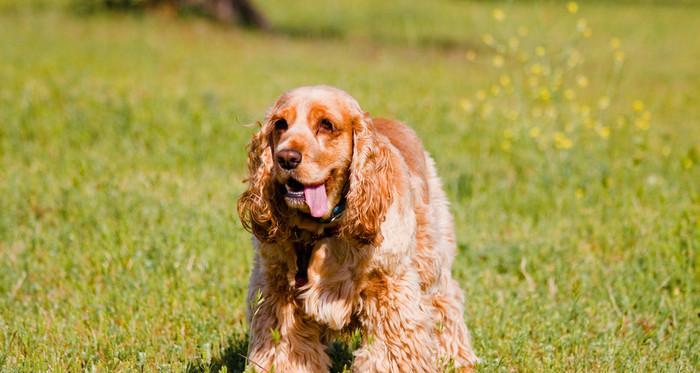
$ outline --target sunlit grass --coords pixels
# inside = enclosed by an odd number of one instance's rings
[[[314,2],[312,7],[290,7],[273,0],[259,2],[281,33],[263,36],[187,18],[116,14],[77,15],[66,10],[27,10],[5,0],[0,19],[0,293],[0,370],[176,370],[239,365],[245,351],[244,298],[252,252],[235,214],[235,200],[243,188],[245,144],[269,104],[282,91],[301,84],[330,83],[350,91],[370,113],[402,119],[414,127],[436,159],[455,213],[460,252],[453,271],[468,294],[466,317],[485,371],[696,371],[699,365],[700,245],[700,79],[697,74],[700,45],[692,36],[700,8],[527,3],[519,5],[460,2]],[[339,368],[348,352],[339,346],[334,355]]]

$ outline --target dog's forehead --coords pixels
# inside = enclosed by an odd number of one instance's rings
[[[313,110],[322,110],[328,112],[331,116],[341,117],[353,113],[362,113],[359,105],[353,97],[341,90],[333,87],[325,86],[310,86],[308,87],[301,87],[287,92],[279,98],[273,110],[276,112],[282,111],[291,107],[295,108],[297,116],[304,116]]]

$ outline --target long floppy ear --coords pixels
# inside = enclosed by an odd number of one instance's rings
[[[381,228],[388,208],[391,204],[393,199],[393,191],[391,187],[393,173],[390,150],[384,142],[380,140],[370,117],[366,113],[353,123],[353,158],[350,166],[349,189],[346,198],[346,210],[343,216],[344,221],[340,226],[340,236],[364,244],[378,244],[382,241]]]
[[[274,185],[271,181],[271,175],[273,164],[270,140],[271,124],[266,122],[253,137],[248,146],[248,166],[249,176],[247,180],[248,188],[241,196],[238,201],[237,208],[240,219],[244,228],[254,234],[260,241],[269,242],[280,240],[288,233],[285,225],[281,223],[280,215],[275,199]]]

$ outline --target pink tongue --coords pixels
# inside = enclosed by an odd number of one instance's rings
[[[311,215],[316,218],[323,217],[327,212],[328,205],[326,192],[325,185],[321,184],[322,185],[311,187],[304,187],[304,192],[305,200],[310,210]]]

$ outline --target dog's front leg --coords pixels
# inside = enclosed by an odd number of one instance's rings
[[[322,328],[318,323],[303,316],[300,311],[291,300],[269,296],[265,299],[264,294],[251,318],[251,325],[248,356],[248,366],[259,372],[306,373],[317,372],[328,372],[330,360],[326,352],[326,347],[321,341]]]
[[[413,270],[408,269],[401,273],[390,273],[380,270],[371,271],[361,293],[362,305],[360,316],[363,338],[363,346],[354,355],[353,372],[361,373],[370,372],[437,372],[439,364],[435,348],[434,327],[431,323],[428,311],[422,305],[418,276]]]

